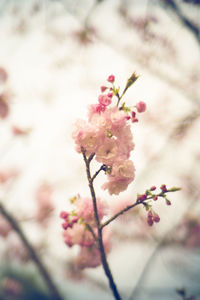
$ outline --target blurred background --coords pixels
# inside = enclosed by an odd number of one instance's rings
[[[172,206],[167,206],[160,200],[154,206],[162,221],[151,228],[147,226],[145,210],[140,206],[112,224],[112,250],[108,257],[113,274],[123,299],[135,300],[140,299],[200,299],[200,207],[199,203],[200,177],[200,1],[190,0],[78,0],[0,0],[0,201],[17,220],[63,293],[64,299],[77,300],[96,299],[112,299],[102,268],[78,270],[73,263],[78,251],[77,247],[69,248],[63,242],[61,223],[59,212],[70,207],[69,198],[79,193],[83,196],[89,195],[82,156],[76,153],[71,135],[76,118],[86,118],[88,105],[97,102],[100,86],[106,84],[106,79],[111,73],[116,76],[116,85],[123,89],[129,76],[134,72],[141,76],[128,91],[124,99],[128,105],[135,105],[139,100],[147,103],[147,111],[139,116],[139,123],[132,125],[135,147],[132,156],[136,169],[136,178],[127,191],[118,196],[111,196],[100,188],[106,177],[102,173],[97,180],[96,191],[110,206],[113,213],[124,203],[135,201],[137,193],[142,193],[153,185],[180,186],[182,190],[169,196]],[[17,235],[10,227],[4,217],[0,214],[0,299],[49,299],[43,281]]]

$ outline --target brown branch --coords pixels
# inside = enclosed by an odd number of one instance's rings
[[[15,231],[21,240],[23,244],[27,250],[32,260],[35,264],[37,267],[49,290],[54,300],[61,300],[63,299],[53,281],[50,275],[43,264],[39,257],[23,232],[18,223],[15,219],[5,208],[1,202],[0,205],[0,212],[6,219]]]
[[[108,279],[110,288],[112,292],[115,299],[117,300],[121,300],[121,298],[117,289],[117,287],[115,283],[109,266],[106,255],[103,242],[103,238],[102,231],[103,229],[100,223],[97,206],[96,196],[93,184],[93,180],[91,176],[90,169],[90,164],[91,160],[87,159],[85,149],[82,147],[81,149],[86,167],[86,171],[90,190],[91,195],[93,203],[94,213],[95,220],[98,232],[98,238],[97,236],[98,242],[98,246],[101,257],[101,260],[104,271]]]
[[[93,182],[94,180],[97,176],[102,170],[105,170],[106,166],[103,164],[100,168],[93,176],[91,179]]]
[[[161,0],[162,3],[167,7],[173,11],[173,12],[181,21],[185,26],[194,36],[199,44],[200,44],[200,29],[191,21],[184,15],[179,7],[175,2],[174,0]]]

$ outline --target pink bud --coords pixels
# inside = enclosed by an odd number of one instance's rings
[[[109,93],[106,95],[110,98],[114,97],[113,96],[113,93]]]
[[[152,191],[156,190],[156,186],[153,186],[149,189]]]
[[[165,184],[164,184],[163,185],[162,184],[160,188],[163,192],[167,192],[168,191]]]
[[[65,231],[69,226],[69,223],[68,222],[64,222],[63,224],[62,222],[62,226]]]
[[[140,113],[144,112],[146,109],[146,103],[145,103],[141,101],[137,103],[136,106],[137,111]]]
[[[100,87],[101,91],[102,92],[103,92],[108,88],[106,86],[102,86]]]
[[[157,215],[154,215],[153,220],[154,221],[157,223],[161,220],[160,219],[159,215],[155,214]]]
[[[136,115],[136,114],[133,110],[131,113],[131,114],[134,119]]]
[[[60,216],[60,218],[65,219],[67,219],[69,214],[67,212],[63,211],[61,211]]]
[[[148,218],[147,221],[148,225],[151,226],[152,226],[154,222],[152,218]]]
[[[110,75],[107,79],[107,81],[113,83],[115,79],[115,76],[114,75]]]
[[[132,118],[132,123],[138,122],[138,119],[136,118]]]
[[[166,200],[166,204],[169,205],[171,205],[171,200],[170,202],[167,198]]]
[[[153,197],[153,199],[155,202],[158,198],[158,196],[154,196],[156,197]]]
[[[99,102],[101,106],[109,106],[107,105],[111,104],[111,97],[110,97],[107,95],[103,94],[99,96],[98,99]]]
[[[76,223],[78,221],[79,217],[78,216],[74,216],[71,220],[72,223]]]
[[[131,117],[127,115],[127,116],[125,117],[128,121]]]
[[[153,218],[153,215],[151,211],[149,211],[148,214],[148,218]]]

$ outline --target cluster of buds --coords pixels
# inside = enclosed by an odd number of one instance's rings
[[[96,267],[101,264],[101,260],[97,245],[96,244],[97,228],[95,220],[92,199],[88,198],[83,198],[79,196],[71,198],[71,202],[74,206],[74,208],[71,212],[65,211],[61,211],[60,217],[64,222],[62,223],[62,227],[64,230],[63,235],[65,244],[69,247],[73,247],[75,245],[79,245],[79,252],[76,258],[76,263],[77,267],[81,268],[90,267]],[[103,242],[107,253],[110,249],[110,236],[109,232],[106,227],[103,233]],[[101,221],[105,213],[106,206],[97,198],[97,205],[99,218]]]
[[[148,188],[144,194],[138,194],[137,197],[137,203],[142,203],[145,207],[148,212],[147,218],[147,222],[151,227],[154,223],[154,222],[158,223],[160,220],[160,219],[159,215],[152,210],[152,206],[151,201],[157,201],[159,197],[164,198],[167,205],[171,205],[171,201],[167,198],[166,194],[169,192],[174,192],[180,190],[180,188],[173,187],[173,188],[168,189],[165,184],[164,184],[160,186],[160,191],[156,193],[157,186],[152,186],[149,190]]]
[[[151,226],[155,223],[154,222],[158,223],[160,220],[160,219],[159,215],[152,210],[148,212],[147,218],[147,222],[149,226]]]
[[[129,107],[126,106],[125,101],[119,108],[119,110],[122,110],[127,114],[126,119],[132,121],[132,123],[138,122],[138,118],[136,116],[136,112],[141,113],[146,111],[146,103],[142,101],[140,101],[134,106],[132,107],[136,109],[136,111],[133,110]],[[120,100],[122,96],[120,98],[119,93],[119,88],[116,88],[114,84],[115,78],[115,76],[114,75],[110,75],[107,79],[108,83],[112,83],[112,87],[102,86],[100,87],[102,93],[107,90],[111,91],[106,95],[100,95],[99,100],[104,97],[108,97],[107,101],[110,105],[112,97],[115,95],[119,98],[117,99]],[[130,86],[133,83],[138,79],[138,77],[134,72],[131,77],[128,80],[125,88],[122,94],[123,95],[124,95],[126,91]],[[102,102],[100,101],[99,101],[100,103]]]
[[[71,213],[71,216],[68,212],[64,211],[61,211],[60,215],[60,219],[61,218],[65,221],[62,224],[63,229],[66,230],[69,228],[72,228],[74,224],[78,222],[79,218]]]

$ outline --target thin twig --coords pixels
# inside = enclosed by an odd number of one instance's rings
[[[15,219],[5,208],[1,202],[0,205],[0,212],[6,219],[18,235],[20,238],[23,244],[27,250],[31,258],[37,267],[48,288],[51,293],[52,297],[52,299],[58,300],[62,300],[63,299],[53,281],[50,275],[43,264],[39,257],[23,232],[18,223]]]
[[[93,182],[94,180],[97,176],[102,170],[105,170],[105,165],[103,164],[100,168],[93,176],[91,179]]]
[[[175,2],[176,1],[170,0],[162,0],[162,3],[173,11],[176,15],[182,22],[185,26],[194,36],[198,42],[199,44],[200,42],[200,29],[184,15],[179,7]]]
[[[133,204],[129,205],[114,215],[106,221],[101,225],[101,228],[103,228],[109,224],[121,215],[133,208],[137,206],[138,205],[143,204],[145,206],[147,205],[147,201],[148,201],[154,198],[154,194],[153,196],[150,196],[146,198],[147,199],[141,202],[137,200]],[[169,192],[173,192],[179,190],[177,187],[177,190],[168,190],[167,192],[163,192],[163,191],[156,195],[159,197],[161,197],[165,194]]]
[[[96,242],[98,242],[98,239],[93,230],[91,226],[87,223],[85,224],[87,228],[91,233]]]

